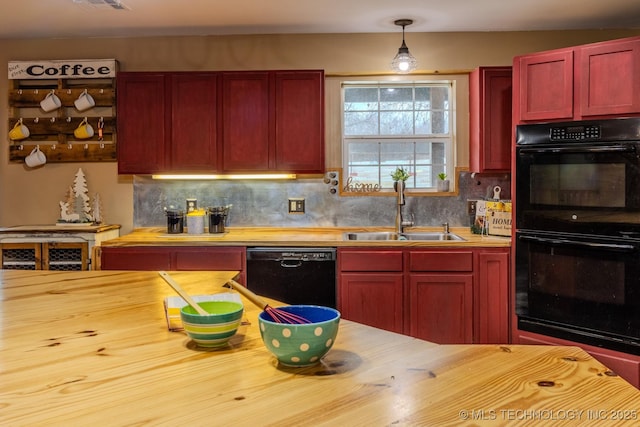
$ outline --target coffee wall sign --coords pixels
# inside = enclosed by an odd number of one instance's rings
[[[91,59],[89,60],[49,60],[27,61],[9,61],[8,66],[8,77],[10,80],[41,79],[68,79],[115,78],[117,70],[117,61],[114,59]]]
[[[114,59],[89,59],[85,60],[41,60],[8,62],[8,97],[9,113],[7,119],[9,146],[9,161],[13,163],[26,163],[28,171],[51,163],[70,162],[92,162],[117,161],[116,138],[115,84],[118,62]]]

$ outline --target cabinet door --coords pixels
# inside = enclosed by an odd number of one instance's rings
[[[580,91],[580,112],[582,116],[609,115],[640,113],[640,39],[599,43],[585,46],[577,49],[577,56]]]
[[[172,270],[171,256],[171,252],[169,248],[139,247],[103,247],[101,250],[101,270]]]
[[[167,126],[170,120],[166,106],[165,77],[163,73],[135,73],[120,72],[117,76],[117,142],[118,174],[147,174],[163,171],[165,167]]]
[[[403,333],[403,273],[341,273],[340,277],[339,294],[339,309],[343,318],[367,325],[398,333]]]
[[[270,162],[270,113],[269,72],[237,72],[235,73],[222,73],[222,80],[222,169],[226,172],[263,172],[269,170]]]
[[[42,270],[42,246],[40,242],[29,243],[23,242],[25,243],[4,243],[0,244],[0,250],[2,262],[1,269],[23,270]]]
[[[473,342],[473,274],[436,274],[420,273],[410,275],[409,284],[409,335],[440,344],[468,344]]]
[[[175,172],[194,171],[211,172],[217,170],[217,73],[188,73],[176,73],[171,75],[171,125],[170,154],[166,163],[170,165],[170,170]]]
[[[320,71],[275,72],[275,145],[274,149],[275,163],[275,170],[301,173],[324,173],[324,167],[324,73]]]
[[[46,270],[65,271],[79,271],[88,270],[89,263],[88,252],[88,242],[46,242],[42,244],[42,251],[43,255],[42,268]]]
[[[510,257],[508,248],[503,250],[478,250],[476,267],[475,271],[476,277],[476,299],[474,307],[475,317],[475,343],[486,344],[502,344],[510,342],[509,283],[509,273]]]
[[[470,80],[470,171],[479,173],[498,172],[510,171],[511,166],[512,116],[512,67],[481,67],[471,73]]]
[[[518,108],[519,114],[518,118],[522,121],[535,121],[565,119],[571,119],[573,115],[573,77],[574,73],[572,49],[563,49],[542,53],[522,56],[514,58],[514,79],[518,79]]]

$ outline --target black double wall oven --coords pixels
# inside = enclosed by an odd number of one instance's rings
[[[516,311],[519,329],[633,354],[640,355],[640,118],[622,118],[606,120],[524,125],[517,126],[516,163],[516,198],[515,212],[516,234]]]

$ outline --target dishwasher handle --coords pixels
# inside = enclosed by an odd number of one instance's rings
[[[284,259],[280,261],[280,266],[284,268],[297,268],[303,265],[303,260],[301,259]]]

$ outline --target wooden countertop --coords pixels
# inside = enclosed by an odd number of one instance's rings
[[[90,271],[84,272],[14,271],[0,271],[0,370],[0,425],[169,425],[298,426],[302,425],[387,426],[626,426],[639,424],[640,392],[577,347],[502,345],[439,345],[342,320],[336,344],[319,365],[309,368],[280,368],[262,343],[257,324],[258,308],[246,304],[245,323],[226,348],[218,350],[198,350],[182,332],[168,332],[164,317],[163,298],[174,293],[155,272]],[[217,293],[234,272],[176,272],[171,275],[191,293]]]
[[[212,246],[262,246],[339,247],[343,246],[370,247],[456,247],[460,248],[469,247],[510,247],[511,241],[510,237],[472,235],[468,227],[451,228],[451,232],[460,235],[466,241],[420,241],[398,240],[380,240],[344,241],[343,232],[370,231],[392,231],[392,228],[373,227],[361,228],[303,228],[255,227],[228,227],[226,233],[190,235],[186,233],[178,234],[166,234],[166,228],[158,227],[154,228],[139,228],[128,234],[102,243],[102,246],[187,246],[191,245]],[[410,231],[442,231],[442,228],[411,228]]]
[[[50,224],[46,225],[23,225],[0,228],[0,233],[4,234],[11,233],[31,233],[35,232],[48,233],[67,233],[71,232],[78,233],[98,233],[107,231],[120,229],[122,227],[117,224],[106,224],[90,225],[86,224],[72,225],[63,225]]]

